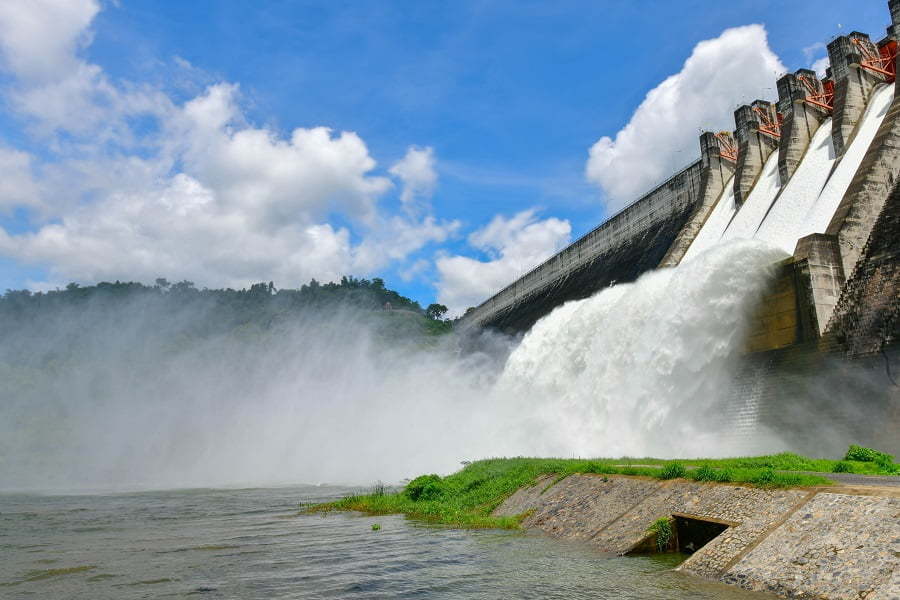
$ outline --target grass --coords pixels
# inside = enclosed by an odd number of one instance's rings
[[[554,484],[574,473],[612,474],[644,476],[660,479],[684,478],[699,481],[737,483],[760,487],[795,487],[825,485],[832,483],[825,477],[796,472],[808,470],[830,472],[837,461],[813,459],[790,454],[731,459],[666,461],[655,459],[598,459],[594,460],[521,458],[491,459],[472,462],[459,471],[443,478],[436,475],[425,475],[410,481],[405,490],[397,493],[386,493],[376,488],[376,493],[349,496],[337,501],[310,507],[308,511],[353,510],[375,515],[400,514],[438,524],[463,528],[492,528],[515,529],[526,516],[492,517],[493,510],[519,488],[536,485],[537,479],[544,475],[554,475]],[[855,469],[860,467],[850,461],[843,461]],[[552,484],[541,489],[541,493],[547,490]]]
[[[647,533],[655,534],[657,549],[660,552],[664,552],[668,547],[672,537],[672,527],[670,519],[664,517],[656,520],[647,528]]]
[[[835,460],[811,458],[792,453],[787,452],[773,455],[717,459],[679,459],[679,463],[686,467],[704,467],[723,469],[772,469],[776,471],[802,471],[828,473],[833,472],[843,472],[868,475],[887,475],[900,473],[900,464],[888,463],[883,460],[877,463],[875,459],[866,461],[860,460]],[[666,465],[669,461],[652,458],[624,458],[607,462],[618,465]],[[876,453],[882,457],[891,456],[881,453]],[[841,462],[841,467],[834,468]]]

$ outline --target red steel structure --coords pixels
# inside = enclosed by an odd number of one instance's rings
[[[776,139],[780,139],[781,135],[780,131],[783,121],[783,115],[776,113],[776,118],[773,120],[769,111],[756,106],[752,108],[759,116],[760,122],[759,131]]]
[[[810,104],[824,109],[829,113],[833,111],[834,105],[834,83],[831,79],[822,81],[823,91],[819,92],[817,87],[812,79],[801,74],[797,76],[808,92],[805,101]]]
[[[714,134],[719,143],[719,156],[736,163],[738,156],[738,149],[732,136],[727,131]]]
[[[887,83],[891,83],[895,81],[896,77],[896,66],[895,62],[898,52],[898,43],[892,39],[877,49],[876,53],[872,46],[857,38],[852,38],[852,41],[858,48],[862,57],[860,67],[884,76]]]

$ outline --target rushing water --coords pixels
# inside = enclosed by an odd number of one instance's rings
[[[331,498],[343,491],[333,488],[297,487],[241,490],[193,490],[88,496],[0,496],[0,596],[5,599],[20,598],[62,599],[77,598],[128,600],[134,598],[480,598],[750,599],[766,597],[672,572],[678,557],[607,557],[588,547],[549,538],[540,534],[491,530],[465,531],[431,527],[396,516],[369,517],[346,513],[298,514],[297,504]]]
[[[885,85],[876,89],[862,117],[850,145],[840,159],[836,156],[831,136],[832,122],[830,118],[823,121],[813,136],[801,162],[788,182],[783,186],[779,179],[777,150],[770,155],[757,182],[743,206],[736,205],[732,179],[727,183],[714,208],[685,255],[684,260],[688,261],[722,241],[741,239],[757,239],[777,247],[792,254],[798,240],[806,235],[824,232],[848,188],[873,140],[893,100],[894,86]]]
[[[769,283],[774,264],[785,256],[784,252],[760,242],[741,240],[722,245],[676,267],[647,273],[636,282],[611,286],[586,299],[563,304],[534,325],[510,356],[498,382],[496,396],[529,408],[523,422],[515,427],[526,436],[519,447],[499,452],[506,455],[527,454],[558,456],[694,456],[728,455],[733,445],[728,433],[721,434],[714,421],[725,397],[754,304]],[[760,434],[755,451],[771,451],[777,442]]]

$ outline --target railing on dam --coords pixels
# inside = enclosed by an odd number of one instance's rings
[[[676,213],[683,212],[686,207],[695,203],[699,196],[702,161],[698,159],[618,212],[562,250],[525,274],[468,313],[462,320],[467,325],[483,325],[491,321],[492,316],[514,304],[521,299],[555,282],[569,273]]]

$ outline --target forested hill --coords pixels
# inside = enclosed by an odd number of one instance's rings
[[[67,330],[89,333],[92,328],[109,326],[134,329],[134,322],[141,321],[142,327],[189,337],[206,337],[231,333],[237,330],[267,330],[280,323],[298,318],[323,318],[330,314],[349,313],[371,317],[383,326],[387,323],[431,334],[448,332],[451,324],[441,319],[446,309],[436,304],[424,309],[415,301],[385,287],[383,280],[343,277],[340,282],[321,284],[313,280],[297,289],[276,289],[272,283],[257,283],[246,289],[199,289],[187,280],[174,284],[159,278],[153,286],[134,282],[103,282],[89,287],[71,283],[64,289],[34,293],[27,290],[8,290],[0,299],[0,335],[31,332],[35,335],[47,335],[50,329],[64,325]]]

